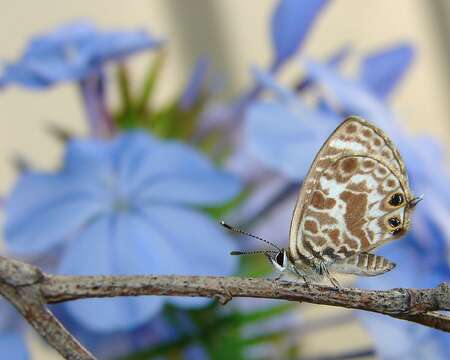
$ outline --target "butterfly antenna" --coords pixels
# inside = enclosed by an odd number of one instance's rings
[[[232,226],[228,224],[223,221],[220,221],[220,224],[224,227],[231,231],[245,235],[256,239],[266,243],[272,246],[278,250],[278,251],[282,251],[281,250],[278,246],[271,242],[255,235],[251,234],[239,229]],[[264,251],[262,252],[266,252],[268,251]]]
[[[231,250],[230,255],[249,255],[262,254],[273,253],[277,253],[277,251],[273,250],[260,250],[258,251],[244,251],[246,252],[240,251],[232,251]]]

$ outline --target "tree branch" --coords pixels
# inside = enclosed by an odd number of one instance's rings
[[[444,283],[433,289],[411,289],[399,288],[386,291],[378,291],[347,288],[337,289],[326,286],[274,280],[248,278],[201,276],[177,276],[173,275],[159,276],[145,275],[129,276],[60,276],[45,274],[35,267],[9,258],[0,257],[0,292],[17,307],[22,314],[46,341],[64,356],[71,359],[94,359],[91,355],[71,336],[43,305],[85,298],[127,296],[157,295],[172,296],[197,296],[218,299],[223,305],[234,297],[246,297],[280,299],[291,301],[329,305],[375,312],[396,318],[414,322],[445,331],[450,333],[450,317],[437,312],[450,310],[450,287]],[[36,322],[36,318],[43,319]]]
[[[0,292],[6,299],[12,303],[27,321],[44,339],[47,343],[60,353],[65,359],[84,360],[95,360],[95,357],[78,342],[63,326],[54,316],[46,306],[46,300],[41,291],[41,284],[45,277],[43,273],[37,268],[29,264],[6,258],[0,256]]]

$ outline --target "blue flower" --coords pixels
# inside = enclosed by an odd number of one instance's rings
[[[97,358],[102,359],[121,358],[136,352],[156,346],[162,343],[176,341],[177,337],[180,336],[178,328],[165,319],[163,315],[159,314],[144,324],[131,329],[103,332],[94,331],[81,325],[68,313],[63,304],[52,305],[52,311],[63,324],[65,328],[93,354]]]
[[[250,152],[264,164],[272,169],[280,171],[295,180],[300,180],[306,175],[313,157],[334,127],[338,120],[335,116],[307,106],[290,90],[280,86],[270,74],[260,71],[255,71],[255,76],[259,83],[274,93],[278,97],[276,101],[263,100],[252,103],[247,110],[245,121],[245,132]]]
[[[25,87],[37,89],[48,87],[62,81],[76,81],[84,79],[99,71],[102,65],[109,61],[117,61],[133,53],[159,46],[162,42],[152,37],[143,30],[126,32],[118,31],[102,32],[89,22],[77,22],[62,26],[48,33],[35,37],[30,43],[20,59],[13,63],[6,63],[0,76],[0,87],[10,84],[18,84]]]
[[[413,323],[399,320],[366,312],[359,312],[359,317],[374,341],[378,356],[382,359],[418,359],[443,360],[448,359],[448,350],[450,346],[450,337],[444,332]],[[442,264],[443,256],[434,254],[434,261],[430,262],[431,257],[426,248],[421,248],[420,243],[428,239],[420,237],[415,230],[406,238],[383,247],[378,253],[384,255],[397,264],[396,270],[375,278],[362,278],[358,279],[358,285],[365,288],[380,289],[387,289],[399,287],[425,288],[435,286],[440,282],[450,280],[450,269],[448,265]],[[447,242],[442,233],[434,231],[431,235],[436,238],[428,238],[434,242]],[[441,266],[436,266],[440,259]]]
[[[30,358],[26,342],[24,328],[25,325],[16,310],[4,299],[0,299],[0,354],[2,358],[7,358],[13,360],[27,360]]]
[[[210,65],[209,58],[205,57],[200,57],[197,62],[192,72],[191,76],[187,85],[181,96],[180,101],[180,105],[181,109],[186,110],[193,106],[198,99],[201,95],[201,92],[205,84],[206,79]]]
[[[275,54],[272,68],[276,69],[292,56],[293,56],[302,44],[312,25],[321,10],[328,1],[326,0],[310,0],[306,1],[300,0],[280,0],[276,8],[272,20],[272,41]]]
[[[408,70],[414,59],[414,48],[407,42],[402,44],[397,44],[391,47],[380,50],[366,56],[363,60],[360,67],[359,79],[373,94],[378,96],[383,99],[389,96]]]
[[[189,146],[176,142],[161,141],[141,132],[130,132],[109,141],[77,140],[68,143],[63,168],[55,173],[27,172],[20,178],[6,204],[5,238],[10,250],[18,255],[38,255],[60,246],[62,254],[58,272],[62,274],[81,275],[110,274],[164,274],[229,275],[235,270],[236,259],[227,255],[232,247],[231,239],[205,214],[197,208],[203,206],[214,206],[230,200],[239,193],[241,186],[237,178],[214,167],[206,158]],[[184,306],[204,304],[204,300],[191,298],[136,297],[101,300],[84,300],[67,303],[67,309],[79,322],[89,328],[100,331],[132,328],[151,318],[166,301]]]

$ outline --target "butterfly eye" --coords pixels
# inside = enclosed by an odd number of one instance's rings
[[[284,266],[284,252],[280,251],[276,256],[275,261],[276,259],[277,264],[282,267]]]
[[[388,221],[389,226],[393,227],[391,228],[396,228],[401,224],[401,220],[397,217],[391,217],[393,218],[389,218]]]
[[[399,193],[396,193],[392,195],[389,201],[389,203],[391,206],[395,206],[395,207],[399,206],[404,203],[404,198],[403,194]]]

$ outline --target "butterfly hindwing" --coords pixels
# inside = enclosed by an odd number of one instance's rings
[[[381,256],[369,253],[362,252],[351,257],[347,258],[343,260],[339,260],[333,263],[330,270],[334,272],[367,276],[375,276],[380,275],[387,272],[391,270],[395,267],[395,263],[392,262]]]
[[[406,203],[411,197],[406,172],[401,157],[393,144],[381,130],[359,118],[351,117],[343,122],[327,140],[317,155],[305,180],[298,199],[291,224],[290,237],[290,254],[294,259],[311,258],[327,261],[342,260],[370,250],[395,238],[408,228],[410,215]]]

